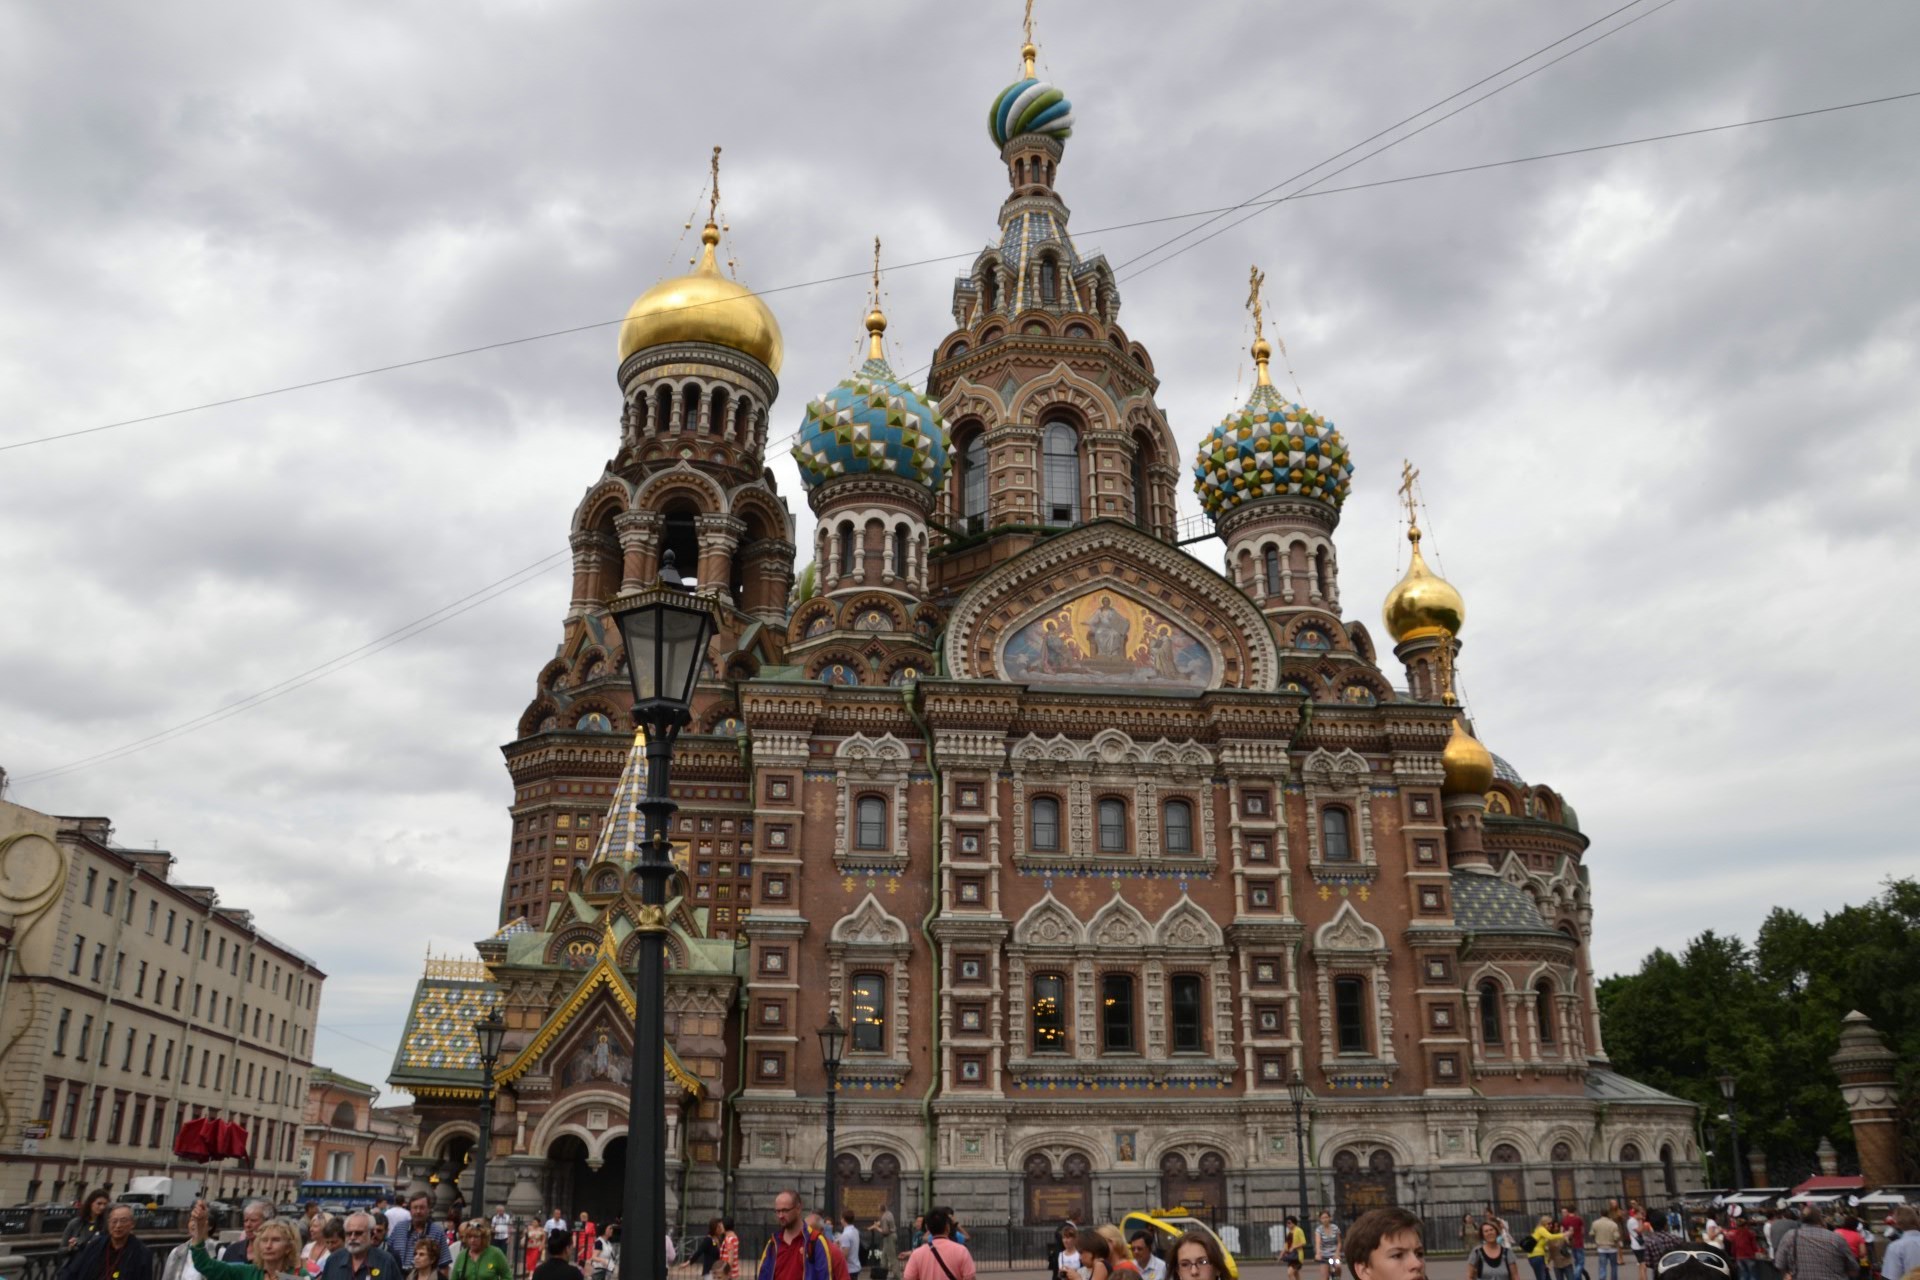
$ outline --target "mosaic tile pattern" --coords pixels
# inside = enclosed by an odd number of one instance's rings
[[[1314,498],[1339,508],[1348,496],[1353,470],[1352,458],[1342,437],[1326,419],[1284,399],[1270,386],[1259,386],[1244,409],[1223,419],[1199,444],[1193,472],[1195,491],[1204,509],[1215,518],[1242,503],[1266,497],[1290,495]]]
[[[630,863],[638,860],[645,833],[645,818],[638,805],[646,793],[648,771],[645,756],[644,733],[636,732],[607,814],[607,819],[598,836],[592,862],[611,860]]]
[[[423,979],[417,987],[397,1066],[438,1070],[479,1070],[480,1063],[473,1025],[499,1005],[500,991],[482,983]]]
[[[1159,1078],[1142,1076],[1112,1077],[1093,1080],[1076,1077],[1027,1077],[1011,1081],[1013,1089],[1037,1092],[1099,1092],[1108,1090],[1154,1092],[1194,1092],[1229,1087],[1232,1080],[1213,1076],[1190,1077],[1174,1076]]]
[[[1060,90],[1048,83],[1029,77],[1008,86],[997,95],[990,110],[989,130],[996,147],[1004,147],[1010,139],[1024,133],[1041,134],[1063,140],[1070,136],[1074,122],[1071,104]]]
[[[1480,932],[1516,933],[1555,936],[1557,931],[1545,923],[1533,901],[1523,890],[1499,877],[1485,874],[1457,871],[1452,874],[1453,911],[1456,922],[1463,927]]]
[[[791,452],[801,471],[803,484],[810,489],[833,477],[850,474],[891,474],[938,489],[944,481],[948,458],[948,435],[938,407],[897,377],[884,359],[874,357],[864,362],[857,374],[808,404],[798,441]]]

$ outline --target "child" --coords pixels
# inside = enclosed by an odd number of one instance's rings
[[[1425,1280],[1425,1261],[1421,1218],[1399,1207],[1370,1210],[1359,1217],[1348,1230],[1344,1244],[1343,1256],[1353,1280]]]

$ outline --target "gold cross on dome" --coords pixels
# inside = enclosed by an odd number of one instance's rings
[[[722,148],[718,145],[714,145],[710,162],[711,185],[710,196],[709,222],[717,222],[717,207],[720,196],[718,181],[720,158]]]
[[[880,301],[880,267],[881,245],[880,237],[876,235],[874,242],[874,257],[872,281],[872,308],[878,310]]]
[[[1254,265],[1250,270],[1250,289],[1246,305],[1253,318],[1256,341],[1263,338],[1263,306],[1261,296],[1261,291],[1264,285],[1265,275]]]
[[[1029,44],[1033,43],[1033,16],[1034,0],[1026,0],[1023,25],[1024,42]]]
[[[1414,487],[1420,473],[1411,464],[1409,460],[1403,460],[1402,481],[1397,491],[1400,495],[1406,507],[1410,526],[1417,526],[1417,514]]]

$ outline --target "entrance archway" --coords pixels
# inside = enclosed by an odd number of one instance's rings
[[[1370,1209],[1394,1206],[1397,1202],[1394,1159],[1392,1153],[1382,1147],[1370,1153],[1363,1170],[1358,1154],[1349,1148],[1337,1153],[1333,1161],[1337,1214],[1341,1221],[1349,1221]]]
[[[621,1216],[626,1168],[626,1137],[616,1137],[607,1144],[597,1169],[591,1164],[589,1148],[577,1135],[566,1134],[555,1140],[548,1151],[547,1209],[558,1208],[571,1218],[583,1211],[590,1214],[596,1224],[604,1224]]]
[[[1218,1222],[1226,1212],[1225,1157],[1216,1151],[1206,1151],[1201,1154],[1197,1173],[1190,1169],[1184,1154],[1170,1151],[1160,1161],[1162,1205],[1183,1207],[1189,1215],[1211,1222]]]
[[[1065,1155],[1060,1171],[1056,1174],[1052,1161],[1043,1153],[1034,1153],[1023,1163],[1023,1185],[1027,1225],[1056,1224],[1063,1220],[1085,1222],[1092,1221],[1091,1165],[1087,1157],[1079,1153]]]
[[[1494,1147],[1490,1155],[1492,1194],[1496,1209],[1503,1214],[1524,1213],[1526,1204],[1520,1154],[1514,1145],[1503,1143]]]

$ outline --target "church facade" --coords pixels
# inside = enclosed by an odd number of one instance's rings
[[[609,604],[655,581],[670,557],[722,619],[675,763],[668,1031],[672,1197],[687,1221],[824,1180],[824,1074],[815,1033],[833,1011],[850,1029],[837,1104],[840,1202],[908,1217],[936,1199],[981,1222],[1087,1220],[1172,1202],[1224,1219],[1268,1221],[1296,1202],[1301,1155],[1317,1206],[1658,1196],[1692,1184],[1693,1109],[1609,1071],[1594,1000],[1587,840],[1562,796],[1524,780],[1477,742],[1452,691],[1465,604],[1419,555],[1386,600],[1382,641],[1344,605],[1334,533],[1356,469],[1348,441],[1326,419],[1277,393],[1260,336],[1250,401],[1191,445],[1158,408],[1152,356],[1124,327],[1113,269],[1075,249],[1056,181],[1074,118],[1064,95],[1035,77],[1028,45],[1022,77],[994,99],[990,129],[1008,178],[998,235],[953,287],[952,325],[920,390],[892,370],[876,293],[865,364],[774,431],[782,336],[767,304],[721,271],[717,208],[696,270],[644,293],[620,333],[618,444],[572,517],[573,586],[560,641],[505,752],[514,794],[499,927],[473,958],[430,961],[390,1081],[415,1093],[422,1135],[409,1172],[448,1201],[468,1191],[481,1077],[470,1024],[491,1008],[505,1017],[487,1197],[531,1214],[558,1203],[615,1216],[625,1144],[640,788],[624,656]],[[1175,515],[1180,484],[1193,484],[1225,563],[1189,555]],[[789,439],[813,520],[804,533],[765,463]],[[1296,1147],[1295,1082],[1305,1086],[1306,1149]]]

